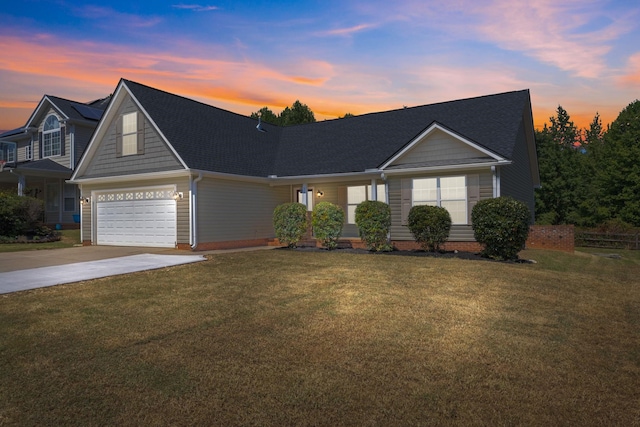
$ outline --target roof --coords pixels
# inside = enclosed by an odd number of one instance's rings
[[[38,171],[71,173],[72,171],[68,168],[52,160],[47,158],[47,159],[38,160],[34,161],[29,161],[21,163],[18,163],[16,169],[20,171]]]
[[[86,120],[95,122],[99,121],[108,104],[108,102],[93,101],[89,104],[82,103],[50,95],[45,95],[45,98],[49,99],[67,118],[74,120]],[[104,99],[107,100],[111,98],[109,97]]]
[[[256,131],[257,120],[127,80],[122,81],[189,168],[216,172],[263,177],[274,175],[281,177],[359,172],[379,167],[410,143],[434,122],[504,159],[511,159],[519,130],[525,113],[531,114],[529,90],[523,90],[369,114],[308,124],[285,127],[262,123],[265,132]]]

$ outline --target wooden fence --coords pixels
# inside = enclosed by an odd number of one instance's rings
[[[608,233],[586,232],[575,232],[575,246],[607,248],[620,249],[631,249],[640,250],[640,233],[629,233],[625,234],[621,233]]]

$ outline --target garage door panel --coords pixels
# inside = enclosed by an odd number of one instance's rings
[[[111,201],[115,198],[102,197],[103,201],[97,201],[97,243],[103,245],[142,246],[165,247],[175,247],[176,241],[176,202],[172,199],[132,200]],[[147,192],[147,196],[160,193]]]

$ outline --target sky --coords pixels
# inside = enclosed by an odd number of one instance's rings
[[[213,0],[205,2],[148,0],[86,2],[63,0],[6,0],[0,10],[0,130],[22,127],[45,94],[86,102],[112,94],[121,77],[245,115],[267,106],[277,114],[297,99],[309,106],[319,121],[347,114],[361,114],[524,89],[530,89],[535,127],[540,129],[561,105],[579,128],[586,128],[598,112],[605,127],[629,104],[640,97],[640,2],[636,0],[405,0],[239,1]]]

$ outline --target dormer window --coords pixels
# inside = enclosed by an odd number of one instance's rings
[[[42,157],[47,157],[58,156],[62,154],[61,126],[58,118],[54,115],[49,115],[46,119],[44,124],[42,136]]]
[[[133,112],[131,113],[123,114],[118,121],[116,125],[116,156],[119,157],[144,154],[144,118],[140,112]]]

